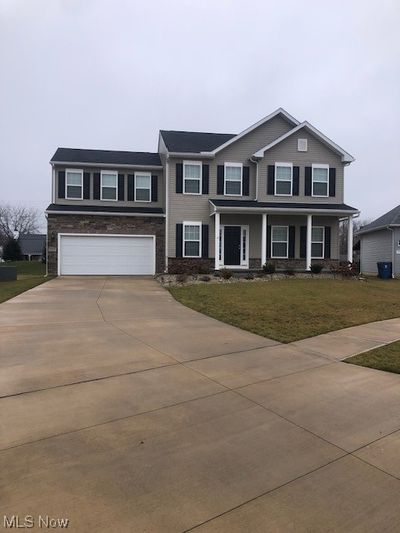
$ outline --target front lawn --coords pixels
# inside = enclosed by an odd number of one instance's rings
[[[382,347],[348,358],[345,362],[357,365],[376,369],[396,373],[400,373],[400,340]]]
[[[46,266],[40,262],[17,261],[13,262],[0,263],[0,266],[17,266],[17,281],[1,282],[0,280],[0,303],[5,301],[48,280],[50,278],[45,278]]]
[[[211,285],[201,284],[170,288],[170,292],[179,302],[207,315],[262,336],[286,343],[351,326],[400,316],[400,281],[372,279],[365,281],[318,279],[290,279],[270,282],[262,281]]]

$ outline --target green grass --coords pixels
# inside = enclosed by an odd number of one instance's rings
[[[201,284],[170,288],[171,294],[181,303],[214,318],[260,335],[286,343],[351,326],[400,316],[400,281],[372,279],[365,281],[318,279],[291,279],[279,281],[205,285]]]
[[[0,280],[0,303],[5,301],[48,280],[49,278],[45,278],[46,266],[40,262],[17,261],[13,262],[1,263],[0,266],[17,266],[17,281],[1,282]]]
[[[357,365],[376,369],[396,373],[400,373],[400,340],[382,347],[348,358],[345,362]]]

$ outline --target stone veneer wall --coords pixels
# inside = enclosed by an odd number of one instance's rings
[[[201,267],[205,266],[212,271],[214,270],[214,258],[207,259],[187,258],[179,258],[169,257],[168,262],[169,267],[168,269],[170,273],[196,273],[199,269],[201,274]],[[305,259],[267,259],[266,263],[274,263],[277,270],[292,269],[302,271],[306,270]],[[319,260],[313,258],[312,263],[319,264],[323,264],[325,269],[329,269],[330,265],[337,265],[340,261],[331,259]],[[249,270],[261,270],[261,258],[249,258]],[[235,267],[225,267],[229,269],[235,270]]]
[[[52,275],[57,275],[58,239],[58,233],[106,234],[121,234],[156,235],[156,273],[164,272],[165,262],[165,217],[133,216],[115,216],[93,215],[70,215],[48,214],[48,272]]]

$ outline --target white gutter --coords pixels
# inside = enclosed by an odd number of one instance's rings
[[[88,215],[99,216],[97,215],[104,216],[133,216],[156,217],[164,217],[167,216],[163,213],[157,213],[135,212],[124,213],[118,212],[112,212],[90,211],[84,211],[52,210],[46,210],[44,214],[56,215],[60,214],[61,215]]]
[[[165,272],[168,273],[168,245],[169,247],[168,233],[169,225],[168,227],[169,217],[169,163],[168,158],[169,160],[169,155],[167,152],[166,156],[165,175],[165,189],[164,187],[165,193]]]
[[[216,212],[244,212],[249,214],[254,213],[265,213],[269,214],[280,213],[284,213],[305,214],[310,213],[332,215],[336,216],[345,215],[359,215],[359,211],[349,211],[337,210],[323,209],[301,208],[292,208],[258,207],[225,207],[215,206],[213,203]]]
[[[392,279],[396,278],[395,277],[394,273],[395,265],[395,234],[393,229],[389,226],[387,226],[387,229],[392,232]]]
[[[70,166],[74,166],[94,168],[114,168],[125,169],[129,168],[134,169],[147,169],[162,170],[164,166],[156,165],[138,165],[115,163],[116,164],[100,163],[92,163],[74,162],[52,161],[51,159],[50,163],[51,165]]]

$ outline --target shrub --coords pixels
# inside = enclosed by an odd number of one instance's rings
[[[245,279],[248,280],[253,280],[254,278],[254,274],[250,272],[246,274]]]
[[[359,274],[359,269],[357,263],[345,262],[340,262],[339,264],[335,264],[335,263],[330,265],[330,271],[335,275],[339,275],[345,278],[357,277]]]
[[[293,267],[288,267],[285,271],[286,275],[290,276],[294,276],[295,275],[295,271]]]
[[[233,274],[231,270],[224,268],[219,271],[222,278],[227,280],[231,278]]]
[[[3,256],[4,261],[18,261],[22,259],[22,255],[20,246],[17,240],[13,238],[9,238],[6,242],[3,249],[3,253],[2,258]]]
[[[176,275],[176,281],[179,283],[184,283],[186,282],[188,278],[188,274],[186,273],[181,273]]]
[[[323,264],[318,263],[314,263],[313,265],[312,263],[310,268],[312,273],[315,274],[320,274],[323,269]]]
[[[275,264],[271,262],[268,262],[263,265],[263,269],[264,273],[268,274],[272,274],[275,273],[276,269],[276,268]]]
[[[209,282],[211,279],[211,277],[207,275],[203,275],[205,276],[200,277],[200,281],[205,282]]]

